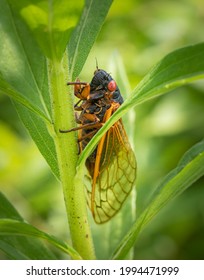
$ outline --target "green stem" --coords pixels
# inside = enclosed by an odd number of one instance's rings
[[[52,95],[52,108],[55,133],[55,142],[59,165],[61,182],[62,183],[64,196],[70,231],[73,246],[84,259],[93,259],[95,258],[92,238],[87,216],[87,209],[84,191],[83,178],[79,179],[79,176],[76,176],[76,165],[78,157],[77,155],[78,151],[76,137],[75,133],[64,134],[59,132],[59,129],[68,129],[74,127],[75,123],[73,109],[73,94],[67,94],[68,89],[66,85],[67,81],[67,73],[68,69],[67,60],[68,62],[67,55],[65,55],[62,61],[49,61],[49,65],[50,87]]]

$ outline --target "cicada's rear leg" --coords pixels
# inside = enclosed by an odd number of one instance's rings
[[[85,129],[100,128],[102,125],[102,123],[100,123],[100,119],[94,114],[84,113],[82,112],[78,118],[77,116],[76,122],[80,124],[80,126],[72,128],[73,129],[65,130],[58,130],[62,133],[68,133],[74,131]]]
[[[77,123],[81,124],[77,127],[67,130],[60,130],[61,133],[68,133],[74,131],[78,131],[78,153],[79,155],[82,151],[84,147],[96,133],[100,128],[101,128],[102,124],[95,114],[91,114],[85,113],[82,112],[78,118],[77,116]],[[85,141],[86,144],[81,144]]]

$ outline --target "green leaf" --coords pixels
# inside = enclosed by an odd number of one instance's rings
[[[138,85],[133,92],[129,102],[126,103],[134,102],[133,106],[165,93],[173,89],[189,83],[196,80],[203,79],[204,77],[204,43],[194,45],[185,47],[174,51],[163,58],[160,62],[155,65],[152,69]]]
[[[6,233],[1,232],[1,228],[0,230],[0,248],[9,258],[14,259],[56,259],[56,258],[52,252],[39,240],[31,238],[28,238],[24,236],[10,236],[6,235]],[[0,221],[2,221],[6,219],[14,220],[23,223],[23,219],[12,205],[5,197],[0,191]]]
[[[88,144],[81,154],[78,162],[78,166],[83,165],[85,161],[88,156],[93,150],[102,136],[112,125],[132,108],[141,103],[147,101],[152,98],[156,97],[165,93],[173,89],[189,83],[196,80],[203,79],[204,77],[204,42],[196,45],[183,48],[175,51],[169,54],[165,57],[158,63],[152,69],[144,78],[133,91],[132,93],[125,101],[122,105],[104,125]]]
[[[0,191],[0,218],[6,218],[15,219],[21,221],[23,221],[23,219],[17,211],[13,206]]]
[[[53,130],[53,128],[51,124],[50,125],[45,123],[40,116],[31,111],[24,106],[21,105],[16,102],[14,104],[22,121],[29,132],[32,138],[37,146],[39,150],[46,160],[52,171],[54,175],[58,178],[60,177],[55,146],[53,138],[51,135],[55,133],[51,131]]]
[[[128,233],[119,245],[114,254],[113,259],[123,259],[134,244],[137,239],[139,234],[144,228],[152,219],[167,203],[171,201],[183,192],[201,177],[204,175],[204,141],[202,141],[189,150],[183,157],[176,168],[173,170],[166,176],[153,194],[151,200],[146,208],[143,212],[139,217],[136,222]]]
[[[13,259],[55,259],[53,253],[49,250],[46,247],[39,239],[45,240],[57,248],[71,256],[74,259],[82,259],[79,255],[74,249],[55,237],[48,234],[42,231],[23,221],[23,219],[9,201],[5,197],[1,192],[0,195],[0,249],[2,250]]]
[[[111,0],[86,0],[82,15],[77,26],[73,32],[70,39],[68,46],[69,66],[70,72],[70,76],[74,81],[81,71],[83,66],[92,47],[106,17],[110,7],[113,1]]]
[[[12,8],[18,12],[23,18],[34,35],[45,56],[52,59],[56,59],[60,61],[62,57],[64,52],[71,32],[73,28],[76,24],[78,19],[79,14],[81,10],[83,1],[81,0],[76,3],[72,1],[60,0],[48,0],[50,1],[43,0],[39,1],[33,0],[23,0],[19,1],[9,1]]]
[[[53,140],[48,129],[51,125],[51,103],[48,89],[47,70],[46,61],[35,41],[33,39],[32,35],[24,23],[19,16],[16,10],[11,8],[9,4],[4,0],[0,0],[1,9],[0,10],[0,37],[1,43],[0,54],[1,58],[0,63],[0,92],[5,93],[11,97],[16,103],[16,108],[21,118],[37,145],[39,149],[47,161],[56,176],[59,177],[59,174],[56,159],[56,154]]]
[[[0,74],[0,91],[3,95],[5,93],[14,100],[36,114],[37,114],[43,119],[47,122],[49,122],[49,120],[47,116],[42,112],[41,108],[40,108],[33,103],[25,96],[24,96],[16,90],[10,85],[1,77],[1,72]]]
[[[0,45],[1,43],[0,54],[1,58],[0,63],[0,87],[1,91],[17,99],[21,98],[21,102],[25,105],[30,104],[37,111],[41,110],[41,114],[45,116],[45,118],[50,119],[51,109],[50,97],[48,92],[47,71],[46,61],[39,48],[33,39],[32,35],[24,23],[19,17],[14,8],[13,11],[5,0],[0,0],[1,9],[0,10]]]
[[[15,220],[4,219],[0,219],[0,235],[15,235],[34,237],[44,240],[45,240],[56,247],[57,248],[71,256],[74,259],[81,259],[81,258],[77,252],[71,247],[66,244],[55,237],[48,234],[42,231],[41,231],[29,224]]]
[[[46,61],[28,28],[19,16],[16,10],[10,7],[5,0],[0,0],[1,5],[0,14],[0,19],[1,23],[0,28],[0,35],[1,44],[0,53],[1,57],[0,64],[0,92],[5,93],[11,97],[16,102],[15,105],[19,115],[38,147],[50,166],[55,175],[59,178],[59,172],[57,164],[57,159],[53,137],[54,132],[53,131],[51,117],[51,104],[48,86],[47,68]]]

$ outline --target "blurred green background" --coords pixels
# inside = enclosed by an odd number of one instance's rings
[[[165,55],[178,48],[203,41],[204,11],[204,0],[173,0],[147,1],[119,0],[114,2],[105,23],[80,76],[81,80],[90,81],[96,66],[95,58],[97,58],[99,67],[107,70],[112,69],[114,62],[118,62],[121,71],[125,71],[132,90],[151,67]],[[134,146],[138,163],[137,196],[137,215],[141,212],[149,197],[163,176],[176,166],[182,155],[193,145],[201,140],[204,135],[204,81],[195,83],[178,89],[170,93],[141,105],[124,118],[131,139]],[[58,237],[67,238],[66,234],[68,229],[62,192],[60,185],[53,176],[46,163],[30,138],[18,117],[9,98],[0,94],[0,188],[15,206],[24,218],[34,225],[50,233],[54,232]],[[202,178],[177,199],[170,204],[155,218],[141,235],[134,250],[134,259],[204,259],[204,178]],[[123,96],[127,96],[131,92],[122,92]],[[131,122],[126,123],[130,116]],[[6,258],[0,254],[0,258]],[[124,81],[126,77],[124,73]]]

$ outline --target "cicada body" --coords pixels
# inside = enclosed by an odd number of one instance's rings
[[[134,153],[131,147],[121,119],[120,119],[104,134],[92,154],[86,159],[86,164],[91,180],[91,188],[87,188],[87,198],[89,207],[96,223],[103,223],[111,219],[120,209],[134,185],[136,177],[136,161]],[[121,105],[123,101],[120,91],[116,83],[111,76],[104,70],[98,69],[94,72],[94,76],[90,84],[78,81],[69,83],[74,85],[74,93],[80,100],[75,106],[75,111],[82,111],[76,119],[80,126],[64,132],[79,130],[79,134],[78,139],[80,152],[85,148],[88,143],[101,127]]]

